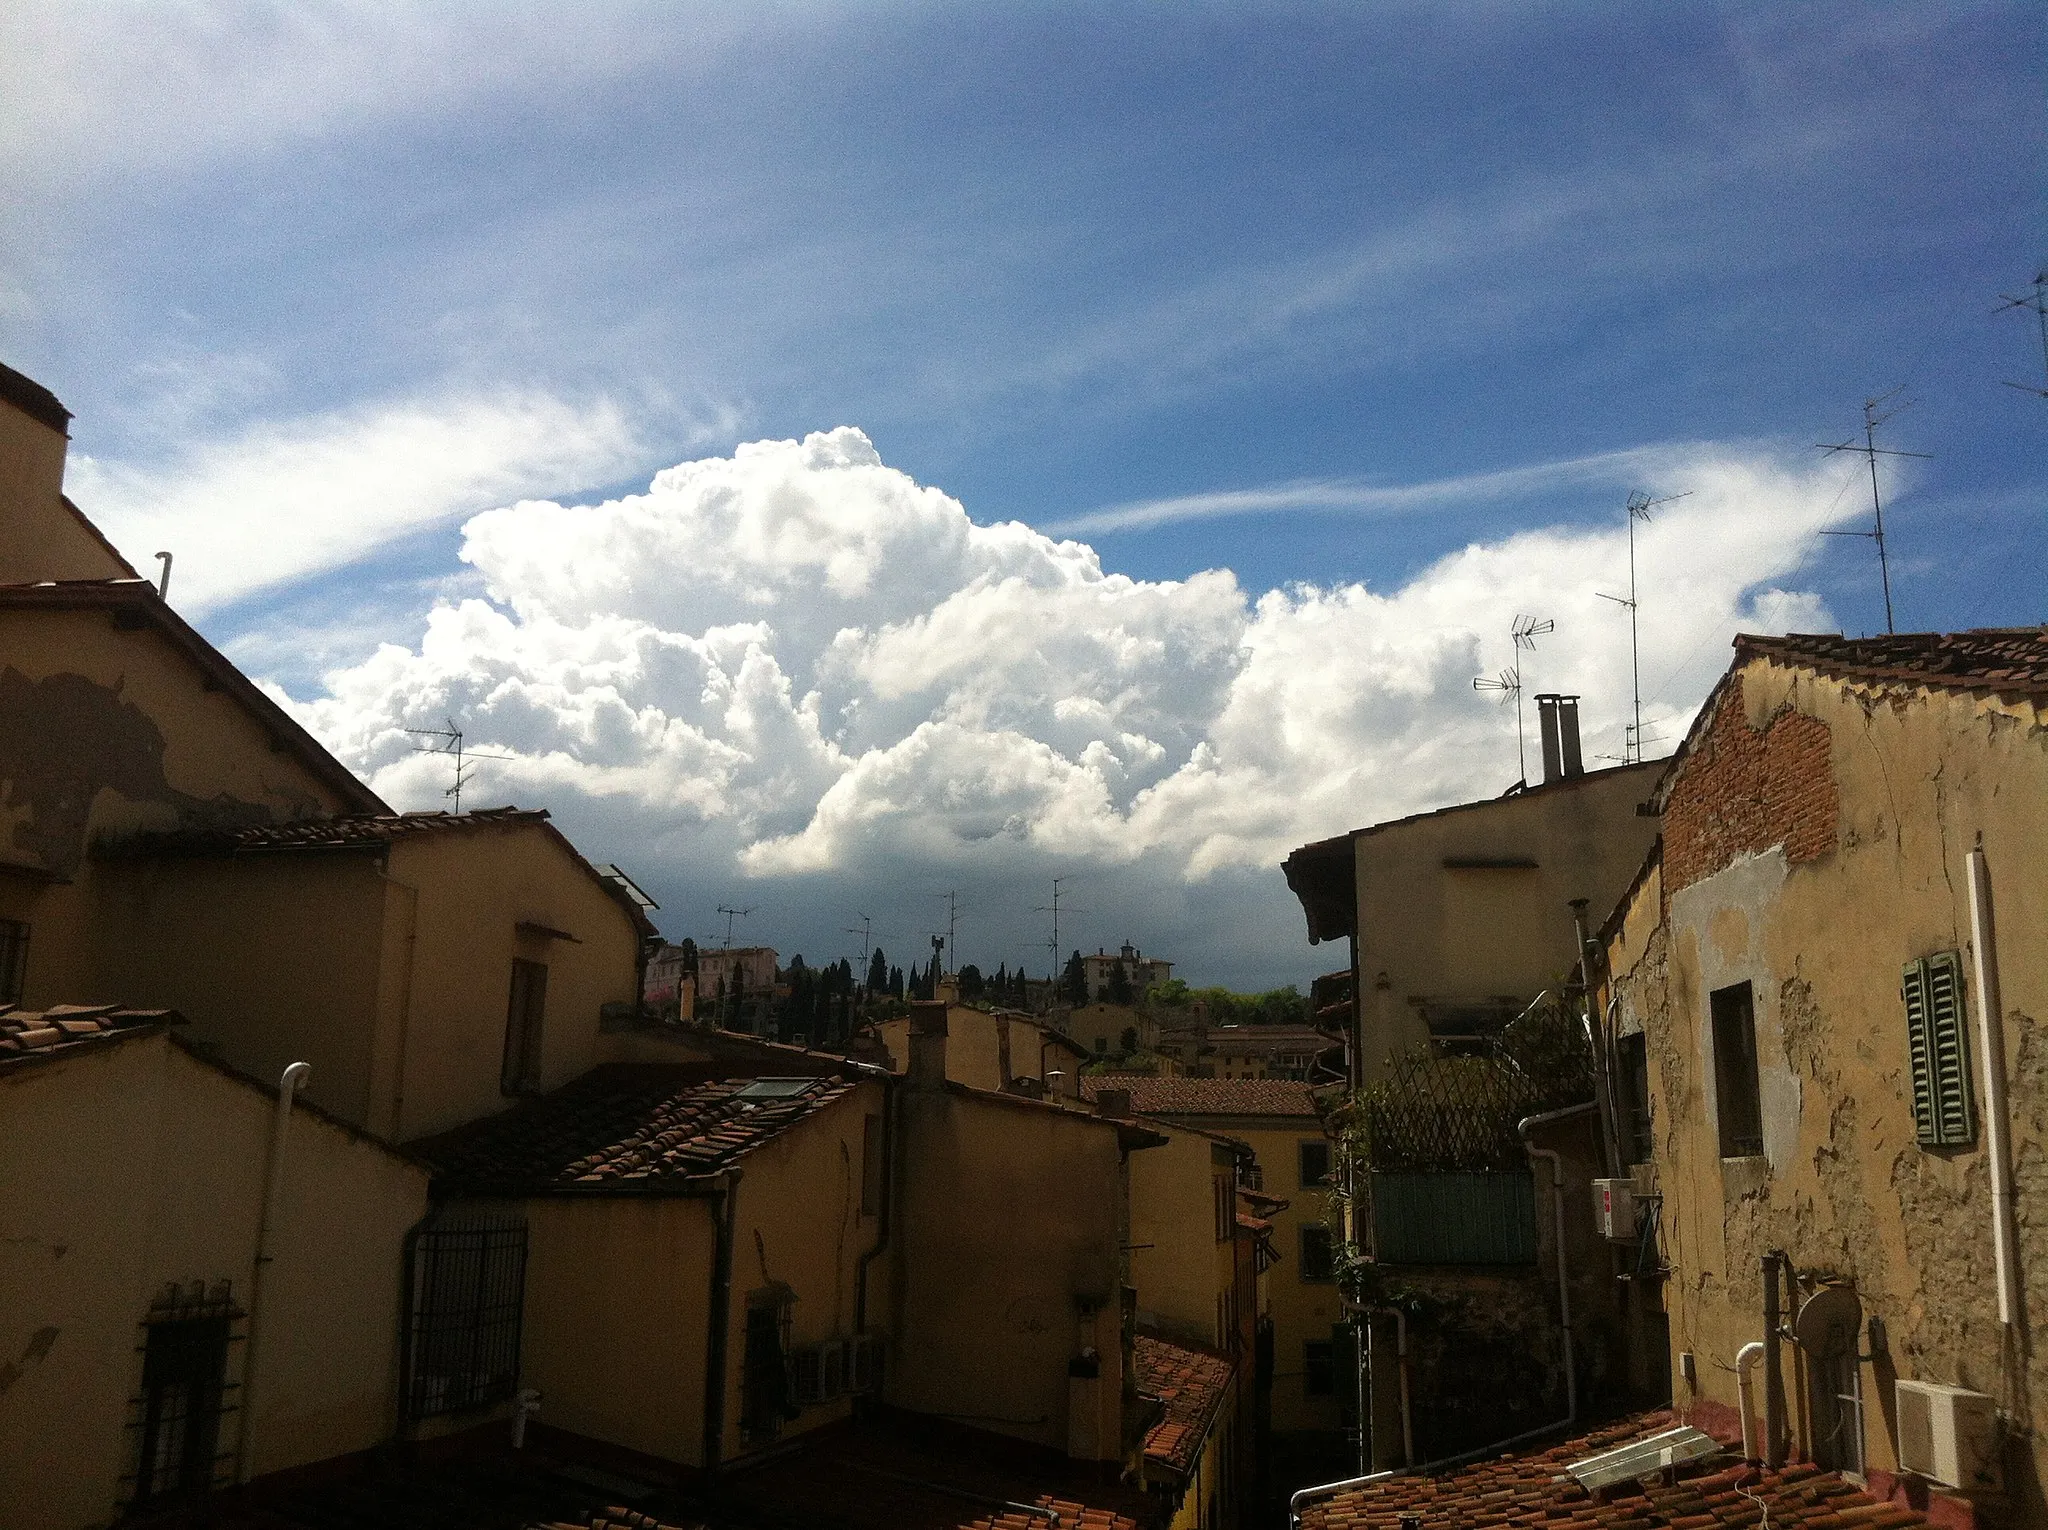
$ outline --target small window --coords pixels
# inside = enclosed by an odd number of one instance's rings
[[[1304,1390],[1308,1396],[1332,1396],[1335,1389],[1335,1344],[1327,1340],[1311,1340],[1304,1343]]]
[[[743,1434],[751,1441],[773,1440],[785,1422],[799,1415],[791,1370],[792,1299],[787,1287],[773,1286],[748,1298],[742,1373],[741,1423]]]
[[[1301,1141],[1298,1146],[1298,1183],[1303,1188],[1321,1187],[1328,1183],[1330,1168],[1330,1143],[1326,1140]]]
[[[1618,1038],[1617,1055],[1622,1112],[1624,1164],[1650,1163],[1654,1154],[1648,1078],[1646,1036],[1641,1031]]]
[[[1757,1052],[1752,986],[1745,982],[1715,991],[1710,995],[1720,1155],[1724,1158],[1761,1155],[1763,1147]]]
[[[1306,1283],[1328,1283],[1334,1280],[1334,1264],[1332,1236],[1328,1227],[1311,1224],[1300,1227],[1300,1279]]]
[[[500,1402],[517,1391],[528,1227],[518,1212],[449,1208],[436,1212],[430,1222],[411,1236],[402,1402],[406,1417],[414,1420],[460,1412]]]
[[[23,996],[30,927],[27,923],[13,920],[0,920],[0,1003],[19,1002]]]
[[[513,959],[501,1080],[501,1091],[507,1095],[537,1093],[541,1084],[542,1041],[548,971],[547,965],[522,959]]]
[[[1108,1047],[1108,1042],[1106,1036],[1096,1036],[1094,1040],[1094,1052],[1099,1055],[1106,1054]]]
[[[227,1390],[225,1372],[232,1325],[242,1314],[228,1302],[225,1284],[201,1300],[202,1286],[194,1285],[191,1298],[179,1296],[159,1302],[151,1312],[145,1328],[142,1393],[139,1403],[140,1440],[134,1501],[139,1504],[160,1504],[201,1494],[212,1488],[226,1459],[218,1443]]]
[[[1906,965],[1901,989],[1906,1013],[1916,1137],[1921,1146],[1941,1147],[1967,1145],[1975,1141],[1974,1099],[1963,1012],[1963,986],[1959,956],[1952,950]]]

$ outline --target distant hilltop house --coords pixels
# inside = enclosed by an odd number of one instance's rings
[[[1107,997],[1115,974],[1120,967],[1134,997],[1141,995],[1149,988],[1166,982],[1171,977],[1173,962],[1147,957],[1126,941],[1115,955],[1101,951],[1081,958],[1087,993],[1092,1002]]]

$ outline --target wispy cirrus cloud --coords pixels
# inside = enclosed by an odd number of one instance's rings
[[[71,494],[138,566],[161,547],[176,556],[174,593],[182,606],[200,610],[360,559],[395,538],[495,505],[617,481],[675,442],[698,442],[736,427],[737,413],[715,409],[711,421],[686,422],[608,394],[573,399],[543,390],[500,389],[419,395],[283,420],[260,420],[146,461],[74,457],[69,470]]]

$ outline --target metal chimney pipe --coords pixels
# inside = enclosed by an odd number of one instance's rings
[[[1536,696],[1539,713],[1543,783],[1548,784],[1561,778],[1565,773],[1562,763],[1559,710],[1560,696],[1554,693],[1541,693]]]
[[[1557,716],[1557,726],[1561,744],[1561,763],[1563,776],[1568,778],[1583,774],[1584,770],[1579,727],[1579,697],[1575,695],[1559,695],[1554,698]]]

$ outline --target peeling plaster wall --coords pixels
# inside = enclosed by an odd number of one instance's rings
[[[1782,1248],[1803,1277],[1853,1281],[1865,1314],[1884,1318],[1889,1347],[1861,1366],[1867,1464],[1896,1465],[1894,1384],[1901,1377],[1954,1383],[1992,1394],[2027,1432],[2007,1455],[2020,1523],[2048,1522],[2040,1484],[2048,1457],[2048,1372],[2039,1345],[2024,1359],[1997,1321],[1985,1145],[1928,1150],[1916,1145],[1900,975],[1904,962],[1951,949],[1971,960],[1966,854],[1981,834],[1993,884],[2027,1329],[2040,1335],[2048,1322],[2048,905],[2048,712],[1992,698],[1896,688],[1880,691],[1754,660],[1727,689],[1703,736],[1717,745],[1689,756],[1670,792],[1663,873],[1645,878],[1608,943],[1622,1029],[1641,1028],[1647,1039],[1673,1350],[1698,1354],[1698,1391],[1679,1385],[1678,1404],[1733,1410],[1735,1351],[1761,1332],[1760,1256]],[[1708,994],[1747,977],[1754,986],[1766,1151],[1761,1161],[1719,1159]],[[1799,1357],[1787,1347],[1794,1445],[1811,1448]],[[1966,989],[1977,1110],[1984,1108],[1973,979]],[[1760,771],[1774,735],[1798,743]],[[1680,867],[1671,853],[1689,826],[1696,832]]]

